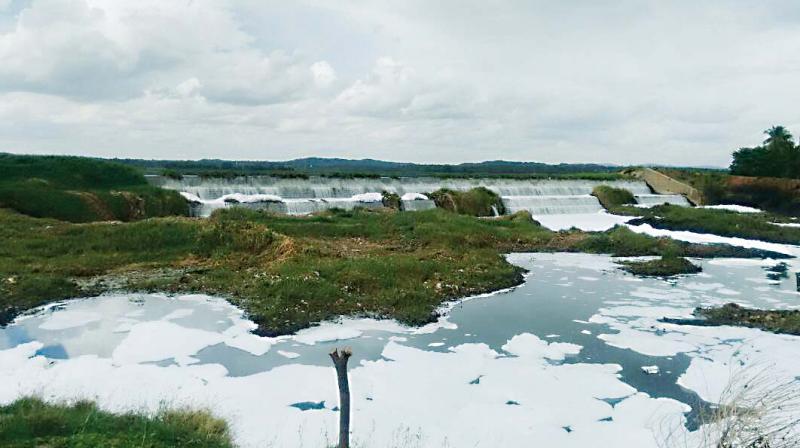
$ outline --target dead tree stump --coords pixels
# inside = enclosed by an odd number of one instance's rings
[[[330,352],[330,356],[333,361],[337,375],[339,394],[339,410],[340,414],[339,433],[339,441],[338,448],[349,448],[350,418],[350,401],[349,384],[347,372],[347,364],[352,352],[350,348],[339,349],[337,348]]]

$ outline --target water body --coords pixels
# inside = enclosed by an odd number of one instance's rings
[[[386,191],[402,196],[429,193],[442,188],[463,191],[478,187],[486,187],[501,196],[508,213],[527,211],[533,215],[592,214],[603,211],[603,207],[591,193],[594,188],[600,185],[607,185],[631,191],[642,205],[649,206],[666,203],[688,206],[686,199],[679,195],[657,195],[642,181],[544,180],[403,178],[349,179],[314,177],[307,179],[286,179],[263,176],[255,176],[230,179],[206,179],[196,176],[186,176],[179,180],[150,175],[149,180],[156,185],[182,192],[196,201],[194,213],[199,216],[207,216],[215,209],[230,206],[242,206],[269,210],[273,212],[297,215],[307,214],[332,208],[377,207],[382,206],[379,193]],[[435,205],[429,200],[402,200],[402,209],[409,211],[432,209]],[[267,196],[270,200],[259,200]]]
[[[111,409],[126,409],[146,399],[118,392],[145,374],[164,379],[163,397],[154,391],[144,404],[183,394],[169,383],[174,375],[188,375],[176,385],[200,378],[206,384],[182,399],[192,403],[207,393],[223,414],[240,416],[233,429],[245,447],[262,443],[265,424],[283,447],[306,441],[317,447],[321,432],[335,433],[335,387],[327,353],[334,347],[350,346],[355,418],[363,437],[366,419],[372,419],[372,440],[389,443],[397,437],[396,419],[390,416],[405,404],[404,395],[422,394],[418,406],[453,408],[435,417],[420,411],[418,426],[407,428],[411,437],[426,435],[418,446],[442,446],[442,440],[456,441],[481,446],[492,446],[477,429],[483,424],[479,418],[456,411],[463,399],[476,406],[501,406],[483,417],[501,419],[492,423],[511,445],[533,434],[552,434],[553,446],[578,446],[619,426],[618,439],[631,431],[632,406],[653,406],[693,427],[690,408],[670,408],[664,397],[696,408],[705,400],[714,400],[693,373],[705,363],[716,363],[702,371],[708,383],[726,383],[715,366],[733,360],[744,365],[766,357],[782,372],[800,377],[800,338],[774,335],[750,329],[683,327],[657,323],[658,316],[684,317],[696,306],[736,302],[753,307],[800,308],[795,275],[775,276],[773,260],[694,260],[703,266],[704,273],[668,280],[638,278],[617,269],[610,257],[584,254],[514,254],[509,259],[531,271],[524,284],[511,290],[457,303],[440,322],[418,329],[406,328],[390,321],[352,320],[324,324],[289,337],[269,339],[252,336],[241,312],[220,299],[203,296],[119,295],[72,301],[21,319],[0,331],[0,357],[35,343],[36,354],[54,363],[54,368],[18,359],[18,369],[0,372],[0,401],[33,389],[64,397],[96,394]],[[250,393],[264,394],[272,407],[259,417],[260,426],[239,415],[249,396],[235,398],[239,386],[252,383]],[[106,387],[99,381],[69,377],[84,365],[116,372]],[[582,414],[592,399],[601,403],[595,414]],[[541,414],[541,405],[559,418],[551,422]],[[630,446],[656,446],[632,436]],[[525,431],[517,426],[521,421],[540,422]],[[658,373],[645,373],[643,366],[657,366]],[[558,381],[539,390],[550,377]],[[264,409],[263,399],[252,409]],[[537,381],[525,378],[544,373]]]

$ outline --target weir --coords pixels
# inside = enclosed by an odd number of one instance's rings
[[[639,204],[652,205],[666,203],[689,205],[681,195],[654,195],[645,182],[638,180],[617,180],[613,181],[544,179],[497,179],[493,178],[449,179],[418,177],[389,178],[332,178],[326,177],[288,178],[257,176],[229,178],[204,178],[187,174],[181,180],[157,176],[149,176],[150,182],[162,187],[179,191],[195,199],[194,213],[199,216],[208,216],[214,209],[229,206],[242,206],[295,215],[307,214],[334,208],[351,209],[357,207],[381,208],[380,193],[389,192],[403,197],[400,208],[407,211],[427,210],[435,207],[434,203],[422,195],[444,188],[463,191],[478,187],[484,187],[498,194],[502,199],[508,214],[526,210],[533,215],[576,214],[598,213],[604,209],[591,192],[596,186],[603,185],[625,189],[634,194]],[[280,199],[262,201],[263,197]]]
[[[669,204],[689,207],[691,205],[687,199],[683,196],[678,194],[636,194],[635,197],[637,204],[644,206],[652,206],[665,204]]]

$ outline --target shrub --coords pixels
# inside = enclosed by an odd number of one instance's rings
[[[392,209],[399,210],[401,206],[401,199],[399,195],[393,192],[383,191],[382,194],[382,200],[383,206]]]
[[[171,169],[165,169],[161,171],[161,176],[171,179],[176,180],[181,180],[183,179],[183,175],[179,172],[177,170]]]
[[[248,219],[249,213],[232,213],[214,213],[209,219],[208,225],[201,231],[198,237],[198,253],[207,256],[215,256],[224,255],[236,252],[246,254],[259,255],[270,247],[277,237],[264,225]]]
[[[505,207],[500,197],[494,192],[484,187],[476,187],[465,192],[446,189],[441,189],[427,195],[435,202],[436,206],[456,213],[473,216],[494,216],[495,212],[501,215],[505,213]]]

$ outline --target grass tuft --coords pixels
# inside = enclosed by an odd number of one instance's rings
[[[636,202],[634,195],[629,190],[621,188],[617,188],[604,185],[601,185],[594,188],[592,192],[593,196],[597,197],[602,206],[608,210],[613,210],[614,208],[629,204],[635,204]]]
[[[499,195],[492,191],[484,187],[478,187],[465,191],[458,191],[447,189],[441,189],[427,195],[435,202],[437,207],[457,213],[472,216],[493,216],[497,213],[502,215],[505,211],[504,205]]]
[[[229,448],[233,446],[229,436],[227,424],[204,411],[163,411],[154,416],[147,416],[131,413],[118,415],[100,410],[96,405],[88,402],[80,402],[73,404],[50,404],[36,398],[23,398],[0,408],[0,445],[10,448],[47,447],[102,447],[131,448],[135,447],[160,448],[183,447],[206,448]]]

